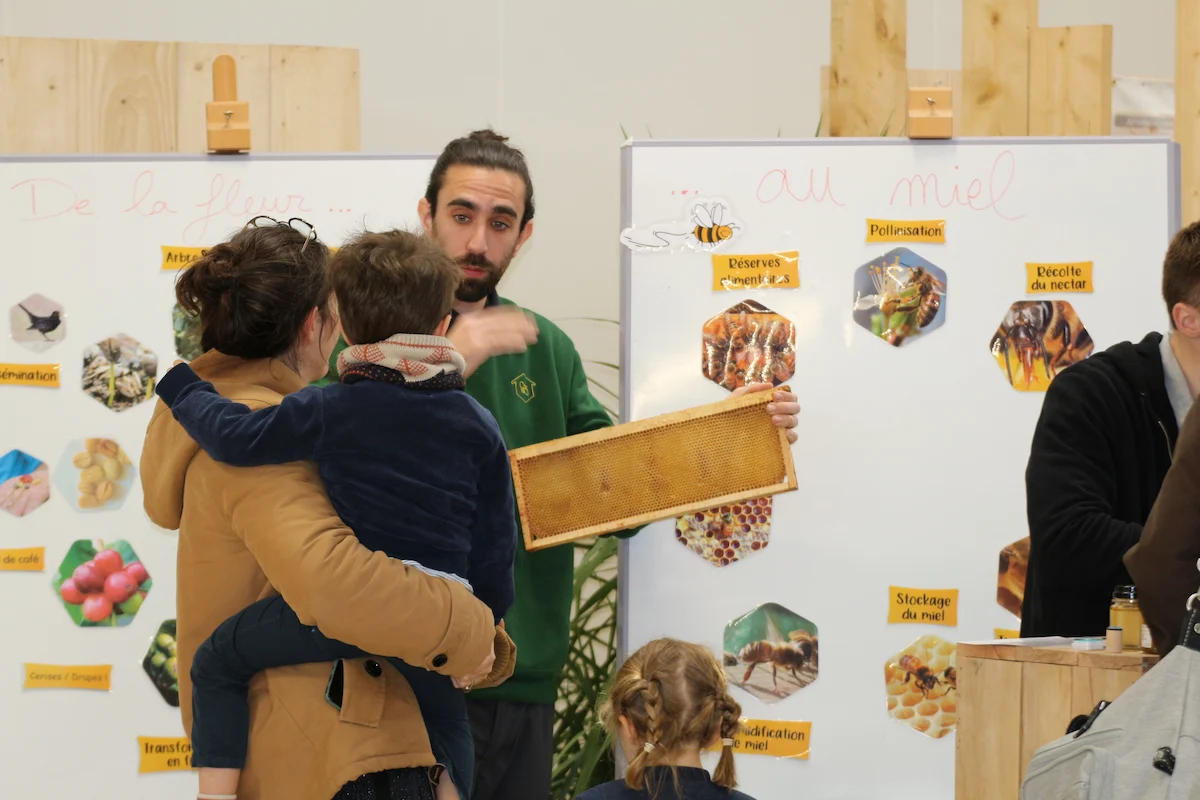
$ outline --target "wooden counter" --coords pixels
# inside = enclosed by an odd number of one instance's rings
[[[1071,648],[959,643],[957,647],[957,681],[959,718],[956,736],[955,800],[1017,800],[1027,765],[1039,747],[1064,735],[1071,720],[1079,714],[1089,714],[1100,700],[1113,701],[1159,659],[1136,649],[1113,655],[1102,651],[1078,651]]]

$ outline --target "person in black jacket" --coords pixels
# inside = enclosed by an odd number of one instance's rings
[[[1026,502],[1031,545],[1020,627],[1022,637],[1102,635],[1109,622],[1108,612],[1114,586],[1133,583],[1122,558],[1137,543],[1171,462],[1178,432],[1200,385],[1200,223],[1194,223],[1176,234],[1163,261],[1163,296],[1172,320],[1167,337],[1152,331],[1135,344],[1126,340],[1060,372],[1049,385],[1035,430],[1026,472]]]

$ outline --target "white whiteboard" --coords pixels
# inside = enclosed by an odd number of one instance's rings
[[[1176,147],[1165,139],[1026,139],[913,142],[904,139],[698,142],[652,140],[627,143],[623,151],[623,228],[682,218],[691,198],[724,198],[742,229],[720,252],[757,254],[798,250],[801,288],[714,292],[709,254],[622,251],[622,419],[635,420],[721,399],[729,393],[701,375],[701,323],[744,299],[756,300],[796,324],[796,372],[789,382],[802,404],[795,455],[799,490],[776,497],[771,539],[766,550],[719,569],[674,541],[673,522],[658,522],[621,546],[620,655],[664,634],[705,644],[721,655],[724,625],[760,604],[776,602],[818,624],[819,678],[786,699],[771,705],[733,688],[747,718],[812,721],[810,759],[798,762],[751,755],[737,757],[743,790],[761,800],[799,797],[949,800],[954,794],[954,735],[936,741],[890,718],[885,707],[884,662],[921,635],[935,634],[951,642],[993,638],[993,628],[1015,629],[1020,623],[995,602],[1000,548],[1027,535],[1023,472],[1042,394],[1014,391],[989,352],[989,343],[1011,301],[1069,300],[1100,350],[1168,325],[1160,293],[1161,259],[1179,220]],[[948,273],[945,322],[939,329],[894,349],[852,320],[854,270],[894,247],[908,247]],[[888,586],[960,590],[958,627],[887,623]],[[1026,295],[1025,263],[1094,261],[1095,293]],[[946,244],[866,243],[866,219],[946,220]]]
[[[67,442],[87,437],[115,437],[137,465],[153,401],[116,413],[81,392],[81,356],[86,345],[119,333],[129,334],[158,355],[160,376],[175,359],[172,325],[174,272],[161,271],[163,245],[209,246],[237,230],[251,215],[298,216],[312,223],[323,240],[335,245],[353,228],[419,224],[416,209],[436,156],[332,156],[8,158],[0,160],[0,232],[5,254],[0,261],[0,298],[5,328],[0,340],[0,362],[61,363],[61,389],[0,386],[0,456],[16,447],[48,462],[52,478],[71,461]],[[46,572],[0,572],[0,599],[8,610],[0,624],[0,798],[38,798],[50,795],[151,800],[194,797],[195,778],[185,771],[138,775],[138,736],[183,736],[178,709],[167,705],[142,669],[142,659],[163,620],[175,617],[176,533],[159,530],[145,518],[140,480],[135,478],[119,510],[85,513],[73,509],[56,482],[47,503],[20,519],[0,511],[0,549],[46,547]],[[81,629],[72,622],[51,587],[51,577],[73,541],[81,538],[127,539],[147,568],[154,583],[133,622],[123,627]],[[68,329],[64,340],[41,354],[16,345],[8,333],[9,307],[36,292],[64,305]],[[71,665],[112,664],[112,691],[22,690],[25,662]],[[37,179],[37,209],[27,182]]]

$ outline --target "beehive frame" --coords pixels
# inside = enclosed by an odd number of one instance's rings
[[[764,391],[512,450],[509,454],[517,504],[526,550],[534,551],[584,538],[621,531],[658,521],[741,501],[796,490],[795,468],[786,430],[776,427],[763,407],[772,401],[774,392]],[[705,452],[702,442],[720,439],[724,447],[718,455]],[[643,469],[634,469],[639,450],[644,458]],[[668,461],[677,471],[653,468]],[[564,523],[564,517],[574,518],[574,524]],[[680,446],[668,453],[671,444]]]

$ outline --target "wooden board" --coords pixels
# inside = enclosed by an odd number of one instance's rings
[[[1176,22],[1174,91],[1175,103],[1174,140],[1180,144],[1181,172],[1181,201],[1182,221],[1185,226],[1200,218],[1200,5],[1193,0],[1178,0],[1176,7]]]
[[[1011,136],[1028,134],[1029,35],[1038,23],[1038,0],[962,0],[962,82],[964,94],[961,123],[955,126],[956,135],[973,136]]]
[[[903,130],[907,104],[906,93],[906,59],[907,13],[905,0],[832,0],[829,130],[830,136],[878,136],[886,130],[888,135],[899,136]]]
[[[271,93],[270,86],[271,47],[267,45],[243,45],[196,43],[178,43],[178,88],[177,147],[180,152],[204,153],[206,149],[205,105],[213,100],[212,77],[212,62],[218,55],[229,54],[236,62],[238,99],[249,103],[252,150],[268,151],[270,144],[271,119],[270,110]]]
[[[762,408],[772,401],[774,391],[764,391],[512,450],[509,454],[516,501],[527,551],[541,549],[584,538],[631,529],[653,522],[738,502],[796,490],[795,466],[785,429],[776,428]],[[791,391],[785,384],[776,391]]]
[[[1029,135],[1107,135],[1111,133],[1112,109],[1112,25],[1094,25],[1034,29],[1030,37],[1029,117]]]
[[[270,51],[270,150],[278,152],[326,152],[355,151],[360,148],[359,56],[357,49],[290,46],[271,46]]]
[[[170,152],[176,149],[177,47],[175,43],[101,40],[80,40],[78,65],[79,103],[79,150],[85,152],[110,153],[135,152]]]
[[[1159,656],[1136,650],[1131,650],[1113,654],[1102,651],[1085,651],[1075,650],[1068,646],[1060,647],[1033,647],[1013,645],[958,643],[958,654],[963,657],[1042,663],[1112,670],[1132,671],[1140,674],[1158,661]]]
[[[1020,707],[1022,667],[1019,663],[964,657],[960,646],[957,659],[957,682],[959,694],[959,717],[956,740],[955,800],[1012,800],[1018,796],[1020,781]],[[998,704],[993,701],[994,696],[1004,698],[1007,702]]]
[[[3,123],[0,127],[0,153],[72,153],[78,150],[78,78],[77,64],[79,47],[77,40],[0,37],[0,102],[4,103]]]

